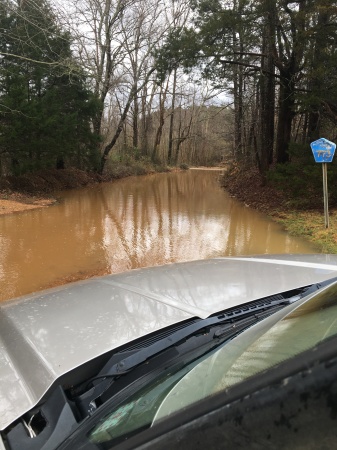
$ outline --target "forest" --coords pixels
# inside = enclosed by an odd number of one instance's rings
[[[17,175],[45,168],[75,168],[102,173],[116,162],[134,159],[169,165],[212,165],[234,162],[246,167],[257,166],[265,180],[273,167],[275,178],[298,177],[299,183],[304,173],[316,173],[309,144],[320,137],[336,140],[337,109],[336,45],[337,33],[337,2],[326,0],[227,0],[80,0],[51,3],[46,0],[0,0],[0,176]]]

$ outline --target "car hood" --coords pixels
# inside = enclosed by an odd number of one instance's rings
[[[337,276],[337,255],[280,255],[275,256],[222,258],[173,264],[100,277],[29,295],[0,304],[0,429],[3,429],[35,405],[58,378],[79,366],[107,352],[161,329],[193,317],[205,318],[217,312],[264,297],[322,281]]]

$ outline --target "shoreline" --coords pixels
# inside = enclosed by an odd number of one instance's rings
[[[50,170],[15,178],[11,177],[10,183],[4,182],[0,184],[0,215],[7,215],[50,206],[56,203],[56,199],[52,197],[54,193],[59,191],[79,188],[103,182],[110,182],[133,175],[144,175],[156,172],[157,171],[149,169],[139,173],[131,167],[126,171],[121,170],[118,176],[100,176],[96,174],[90,174],[76,169]],[[222,171],[224,167],[203,167],[192,167],[188,169],[204,169]],[[177,170],[177,168],[171,168],[170,170]]]
[[[9,194],[7,199],[5,199],[0,196],[0,215],[7,215],[26,211],[45,207],[50,206],[56,203],[56,199],[39,198],[37,199],[34,197],[30,198],[25,196],[23,196],[27,198],[21,200],[16,198],[19,196],[13,194]]]
[[[317,253],[324,253],[337,254],[337,211],[336,207],[329,208],[329,217],[330,227],[325,229],[324,222],[324,215],[323,206],[319,208],[306,209],[296,208],[291,201],[292,199],[287,197],[284,192],[276,189],[270,184],[263,184],[261,177],[257,169],[243,170],[237,169],[226,175],[223,181],[222,186],[229,194],[249,207],[259,211],[267,215],[273,221],[280,224],[286,232],[293,236],[304,238],[309,242],[313,243],[317,248]]]

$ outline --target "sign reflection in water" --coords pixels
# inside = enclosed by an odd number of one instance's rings
[[[212,170],[191,170],[180,173],[157,174],[144,177],[134,177],[107,184],[62,193],[60,203],[48,208],[0,217],[0,301],[42,289],[67,280],[84,278],[90,275],[124,271],[130,269],[179,261],[209,258],[216,256],[241,255],[272,253],[313,253],[316,249],[303,241],[286,234],[280,227],[263,216],[232,199],[221,188],[218,181],[220,172]]]

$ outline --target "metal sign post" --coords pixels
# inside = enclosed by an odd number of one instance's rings
[[[324,207],[325,227],[325,228],[329,228],[329,222],[328,203],[328,194],[327,175],[327,163],[322,163],[323,181],[323,187]]]
[[[328,228],[329,226],[328,203],[328,195],[327,172],[327,163],[332,162],[336,148],[336,144],[324,138],[322,138],[315,141],[310,144],[316,163],[322,163],[323,181],[323,189],[324,205],[325,227]]]

